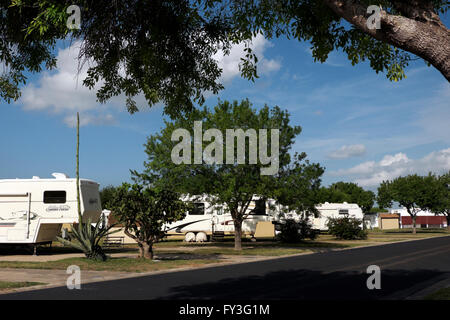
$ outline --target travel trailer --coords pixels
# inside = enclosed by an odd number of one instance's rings
[[[78,224],[77,194],[76,180],[60,173],[52,173],[54,179],[43,179],[36,177],[29,179],[8,179],[0,180],[0,244],[11,244],[36,245],[53,241],[60,231],[63,224]],[[99,191],[99,184],[93,181],[85,179],[80,179],[80,202],[83,222],[97,222],[101,212],[101,207]]]
[[[182,236],[186,242],[204,242],[211,238],[220,238],[226,235],[233,235],[235,231],[232,217],[225,206],[219,205],[214,205],[208,200],[209,196],[195,196],[191,197],[185,197],[181,200],[193,203],[193,208],[186,215],[184,219],[165,225],[163,229],[168,237],[175,236]],[[260,237],[274,237],[279,228],[276,226],[283,223],[285,219],[292,219],[299,220],[302,216],[293,211],[285,212],[288,209],[278,204],[272,199],[265,199],[255,196],[247,211],[247,216],[242,225],[243,236],[249,237],[253,240]],[[313,228],[321,230],[327,230],[326,224],[329,217],[337,217],[346,215],[360,219],[362,219],[363,215],[362,211],[357,204],[350,204],[345,203],[327,203],[317,206],[320,213],[319,218],[312,218]],[[124,237],[124,243],[134,243],[135,241],[129,237],[122,230],[114,235]],[[110,211],[104,209],[104,214],[109,216]]]
[[[167,236],[176,235],[183,235],[186,241],[190,242],[193,241],[201,242],[205,241],[212,236],[221,236],[234,234],[234,225],[232,217],[225,206],[213,205],[208,201],[206,196],[201,197],[184,198],[185,201],[191,201],[194,206],[192,210],[186,213],[186,217],[182,220],[166,225],[165,228]],[[251,238],[260,237],[273,237],[275,233],[272,221],[276,220],[276,215],[273,209],[275,202],[272,200],[266,200],[256,197],[250,204],[247,210],[247,216],[242,225],[242,231],[244,236],[250,236]]]
[[[326,225],[328,221],[328,218],[334,218],[339,217],[346,216],[363,220],[364,215],[360,207],[356,204],[344,202],[342,203],[332,203],[324,202],[326,203],[316,206],[320,214],[318,218],[313,218],[312,221],[314,229],[322,230],[326,230],[328,229]],[[362,222],[361,223],[362,228]]]
[[[211,235],[218,234],[234,234],[234,228],[233,220],[230,213],[227,213],[224,207],[220,206],[213,206],[204,197],[193,201],[194,207],[192,211],[187,213],[184,219],[166,226],[166,231],[169,236],[175,234],[184,235],[186,241],[206,241]],[[248,209],[248,216],[244,221],[242,227],[244,235],[249,236],[253,238],[274,236],[275,233],[273,225],[281,224],[286,219],[293,219],[298,220],[301,216],[294,212],[283,213],[283,207],[278,204],[272,199],[266,200],[255,197]],[[361,209],[357,204],[341,203],[326,203],[317,206],[319,213],[319,217],[315,218],[311,218],[312,224],[314,229],[325,231],[328,229],[326,225],[329,217],[335,217],[348,216],[362,220],[364,215]]]

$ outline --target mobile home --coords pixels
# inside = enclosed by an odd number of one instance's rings
[[[53,241],[61,229],[62,224],[71,224],[78,223],[77,196],[76,179],[72,179],[61,173],[53,173],[54,179],[43,179],[36,177],[29,179],[6,179],[0,180],[0,244],[23,244],[34,245]],[[85,179],[80,179],[80,202],[83,222],[91,221],[96,223],[101,213],[101,206],[99,192],[99,184],[93,181]]]

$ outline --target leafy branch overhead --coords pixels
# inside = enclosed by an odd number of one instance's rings
[[[83,81],[84,85],[96,91],[99,102],[103,103],[118,95],[125,95],[127,111],[134,113],[144,106],[137,104],[137,96],[141,94],[149,107],[163,102],[166,114],[175,117],[190,112],[196,104],[203,104],[205,92],[218,93],[223,87],[220,81],[221,70],[213,57],[220,50],[227,54],[234,43],[244,42],[245,50],[240,64],[241,76],[250,80],[258,78],[257,67],[258,58],[251,48],[251,38],[262,32],[266,38],[282,37],[309,42],[315,62],[325,62],[332,51],[339,50],[345,53],[353,66],[366,60],[375,72],[384,72],[390,80],[396,81],[405,77],[405,69],[412,60],[421,58],[441,72],[450,81],[450,32],[438,16],[448,11],[448,1],[415,0],[411,1],[292,0],[193,0],[150,1],[140,0],[121,1],[99,0],[81,0],[76,3],[81,9],[81,29],[68,29],[66,23],[70,15],[65,10],[74,3],[68,0],[13,0],[1,2],[0,31],[3,40],[0,44],[0,58],[5,68],[0,77],[0,96],[8,102],[20,98],[20,86],[26,83],[28,72],[34,73],[56,67],[55,49],[58,41],[70,39],[80,45],[77,68],[88,66],[87,76]],[[381,29],[371,29],[366,26],[371,14],[366,12],[369,5],[378,5],[381,9]]]

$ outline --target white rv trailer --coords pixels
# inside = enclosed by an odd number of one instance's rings
[[[206,241],[208,237],[214,234],[218,234],[227,235],[234,234],[234,223],[231,215],[225,206],[219,205],[213,205],[208,201],[205,195],[200,197],[185,197],[183,201],[190,201],[194,204],[194,209],[187,213],[184,219],[172,223],[165,226],[166,235],[184,235],[186,241],[197,241],[199,242]],[[262,236],[271,236],[270,226],[276,218],[276,213],[272,210],[275,203],[275,200],[264,200],[256,196],[247,209],[247,216],[242,225],[242,235],[254,237],[257,229],[260,228]]]
[[[0,180],[0,244],[24,244],[33,245],[53,241],[61,229],[62,224],[71,224],[78,223],[77,194],[76,179],[71,179],[64,174],[53,173],[54,179],[41,179],[37,176],[30,179],[8,179]],[[101,213],[101,206],[99,192],[99,184],[93,181],[85,179],[80,179],[80,202],[83,222],[91,221],[96,223]]]
[[[184,201],[192,201],[195,207],[193,211],[187,213],[185,219],[166,225],[167,234],[172,235],[176,234],[185,236],[185,241],[206,241],[207,237],[215,233],[234,234],[234,226],[232,217],[223,206],[213,206],[207,200],[207,196],[194,198],[185,198]],[[302,216],[293,211],[286,213],[283,212],[283,207],[271,199],[264,201],[256,196],[248,208],[248,217],[243,221],[242,230],[244,235],[249,235],[254,238],[258,226],[269,222],[273,224],[283,223],[284,219],[292,219],[299,220]],[[362,210],[357,204],[347,203],[330,203],[326,202],[317,206],[320,215],[316,218],[311,218],[313,228],[319,230],[324,231],[328,230],[326,225],[329,217],[337,217],[348,216],[362,220],[364,216]]]
[[[328,230],[327,226],[328,218],[334,218],[339,217],[346,216],[363,220],[364,215],[360,207],[356,204],[349,203],[345,202],[341,203],[330,203],[326,202],[323,204],[319,205],[316,207],[319,211],[320,215],[318,218],[313,218],[312,221],[314,229],[324,230]],[[361,225],[362,226],[362,221]]]
[[[325,203],[317,205],[316,208],[319,212],[319,216],[316,218],[311,216],[310,220],[312,223],[312,228],[317,230],[326,231],[328,230],[327,223],[329,218],[333,218],[347,216],[355,218],[362,220],[364,216],[362,211],[360,207],[356,204],[349,203],[345,202],[341,203],[331,203],[325,202]],[[275,221],[281,221],[284,219],[293,219],[298,221],[303,217],[294,211],[289,212],[279,216]]]

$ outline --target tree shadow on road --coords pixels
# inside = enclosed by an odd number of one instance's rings
[[[243,299],[258,300],[370,300],[387,299],[395,293],[406,291],[405,294],[409,295],[422,289],[421,284],[425,285],[433,279],[443,275],[443,272],[431,270],[417,270],[413,271],[403,270],[381,270],[381,289],[369,290],[366,284],[370,274],[355,272],[337,272],[327,273],[310,270],[288,270],[286,271],[270,273],[264,276],[258,276],[231,278],[212,283],[198,285],[182,286],[174,288],[171,295],[164,297],[164,299],[224,299],[239,300]]]

